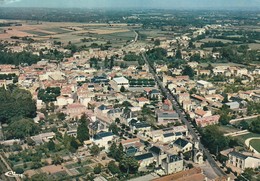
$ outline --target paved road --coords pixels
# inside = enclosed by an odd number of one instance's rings
[[[226,176],[225,175],[225,173],[220,169],[215,161],[207,149],[201,144],[200,140],[200,136],[197,131],[192,125],[186,118],[184,111],[181,108],[179,104],[176,99],[170,91],[163,86],[162,82],[156,73],[153,66],[149,63],[147,59],[145,54],[142,54],[143,57],[146,63],[149,65],[150,71],[153,74],[154,78],[162,92],[163,92],[172,103],[174,108],[178,114],[179,114],[180,118],[185,125],[187,125],[189,132],[193,138],[194,141],[199,142],[199,147],[202,151],[203,150],[205,156],[206,156],[209,163],[212,168],[216,174],[217,175],[220,177]]]

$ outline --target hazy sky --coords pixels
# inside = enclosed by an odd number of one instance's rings
[[[22,7],[55,7],[66,8],[70,7],[81,8],[136,8],[173,8],[171,9],[180,8],[216,8],[221,9],[221,8],[225,9],[230,8],[260,8],[260,0],[0,0],[0,6]]]

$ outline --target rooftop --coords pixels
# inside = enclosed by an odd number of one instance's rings
[[[99,132],[101,133],[96,133],[98,134],[94,135],[94,139],[97,139],[95,140],[100,139],[101,139],[105,137],[113,136],[114,134],[111,132]]]
[[[136,156],[135,155],[135,159],[139,161],[151,158],[153,158],[153,154],[151,153],[147,153],[143,154],[140,155]]]

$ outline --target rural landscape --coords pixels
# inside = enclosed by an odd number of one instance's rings
[[[94,9],[58,7],[24,7],[18,7],[24,1],[0,1],[0,180],[13,181],[61,181],[65,180],[80,181],[176,181],[260,181],[260,24],[259,5],[252,9],[243,8],[233,9],[228,7],[209,10],[203,9],[184,9],[158,8],[151,5],[151,8],[128,8],[129,4],[124,8]]]

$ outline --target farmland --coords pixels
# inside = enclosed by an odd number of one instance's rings
[[[105,44],[106,42],[110,41],[113,46],[121,46],[130,41],[134,39],[135,35],[134,31],[130,27],[125,24],[117,24],[113,25],[103,24],[68,23],[46,22],[34,23],[30,22],[18,21],[23,26],[1,27],[2,33],[0,33],[0,40],[11,40],[13,36],[20,38],[25,37],[29,37],[35,40],[52,40],[59,41],[65,44],[71,42],[75,44],[80,46],[84,45],[89,46],[93,43],[101,44]],[[82,42],[83,38],[91,39],[91,42]]]

